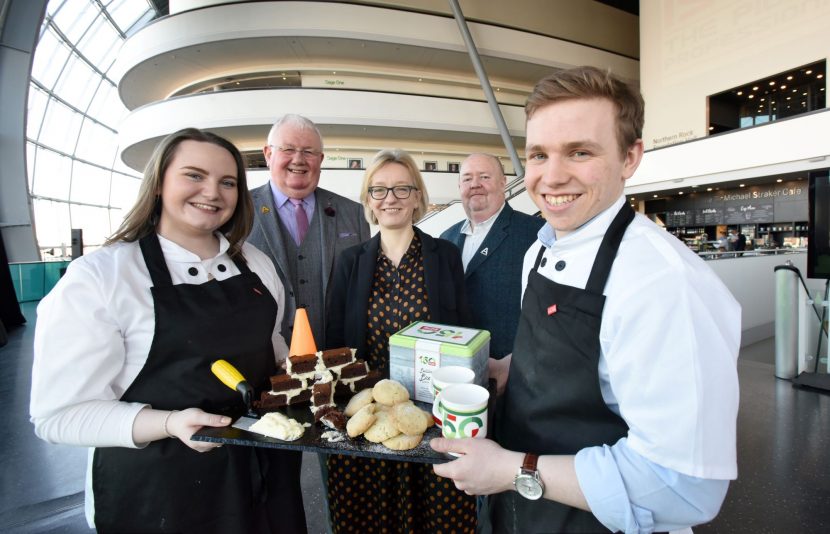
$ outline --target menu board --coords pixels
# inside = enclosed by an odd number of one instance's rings
[[[746,203],[744,204],[729,206],[726,208],[725,219],[725,224],[769,223],[774,221],[774,211],[772,203]]]
[[[671,210],[666,213],[666,226],[671,227],[681,227],[690,226],[695,224],[695,210],[685,209],[687,210]]]
[[[715,225],[720,224],[723,217],[723,208],[716,208],[708,207],[696,211],[695,224],[698,225]]]

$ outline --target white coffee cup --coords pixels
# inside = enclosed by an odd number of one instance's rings
[[[441,393],[442,429],[442,435],[446,438],[452,439],[473,438],[485,438],[487,434],[487,424],[489,393],[487,389],[474,384],[452,384],[443,389]]]
[[[475,372],[471,369],[459,366],[448,366],[441,367],[433,371],[431,377],[434,395],[432,413],[435,424],[440,428],[442,425],[442,415],[440,407],[440,394],[443,389],[453,384],[472,384],[475,379]]]

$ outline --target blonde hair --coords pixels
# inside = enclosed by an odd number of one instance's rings
[[[181,143],[188,140],[214,144],[228,151],[236,163],[238,198],[237,205],[230,219],[219,230],[228,240],[230,245],[228,253],[231,258],[240,254],[243,242],[250,232],[253,224],[254,210],[252,199],[248,190],[244,160],[238,149],[229,141],[213,133],[193,128],[185,128],[168,136],[158,144],[146,166],[136,202],[127,214],[119,229],[104,244],[109,245],[120,241],[131,242],[137,241],[156,230],[161,212],[161,192],[164,175]]]
[[[376,154],[366,171],[361,188],[360,199],[364,209],[364,216],[370,224],[377,225],[378,221],[369,204],[369,196],[368,189],[372,183],[372,179],[379,170],[390,164],[396,163],[405,167],[415,186],[420,193],[418,202],[413,213],[413,224],[421,219],[426,213],[428,209],[428,194],[424,180],[413,158],[405,151],[401,149],[385,149]]]

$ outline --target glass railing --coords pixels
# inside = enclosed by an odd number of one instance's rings
[[[64,272],[70,261],[51,261],[49,262],[37,262],[9,263],[12,281],[17,297],[18,302],[28,302],[40,300],[53,288]]]

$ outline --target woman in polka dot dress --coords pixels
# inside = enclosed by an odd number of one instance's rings
[[[367,242],[344,251],[337,259],[327,316],[326,342],[330,347],[347,346],[357,348],[359,357],[365,359],[370,366],[389,376],[389,336],[415,321],[422,320],[469,327],[472,321],[464,291],[463,268],[459,251],[451,242],[430,237],[412,225],[426,213],[428,197],[424,182],[413,159],[403,150],[384,150],[377,154],[366,173],[361,191],[361,198],[368,222],[379,226],[379,233]],[[455,489],[451,480],[437,477],[429,464],[398,462],[332,455],[328,460],[328,497],[333,532],[405,532],[409,533],[474,532],[476,524],[475,499]]]

